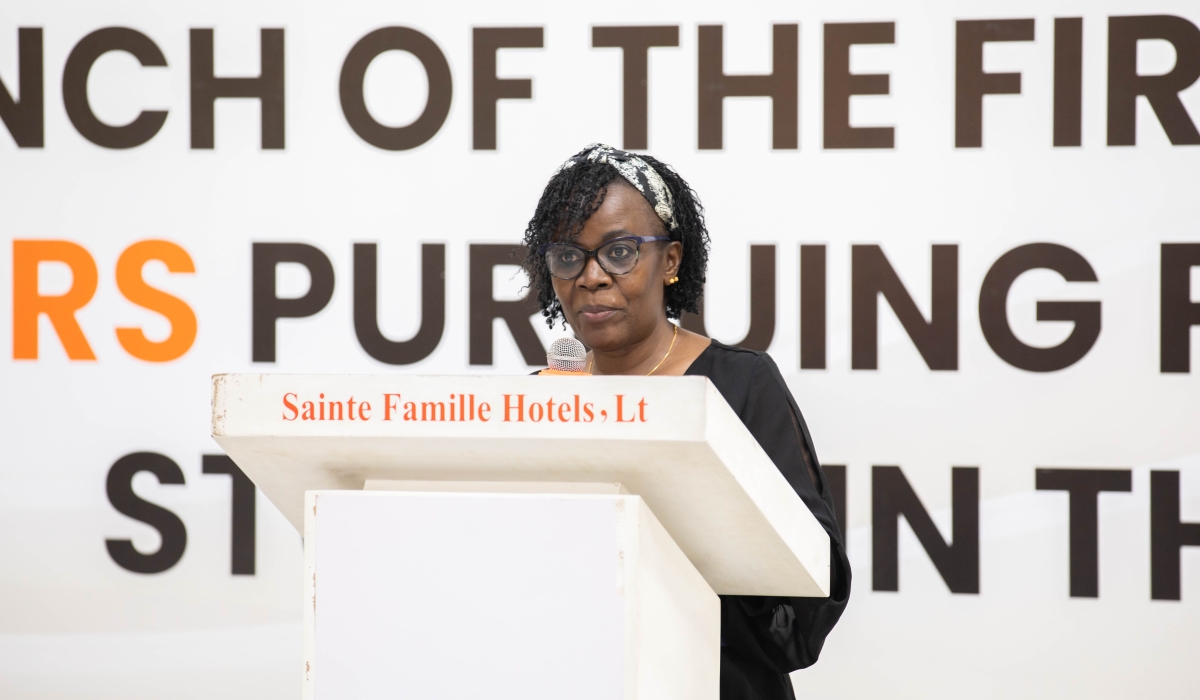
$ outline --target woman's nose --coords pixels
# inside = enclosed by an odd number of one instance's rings
[[[598,263],[596,257],[591,257],[586,261],[584,269],[576,280],[578,286],[591,290],[610,286],[612,281],[610,276]]]

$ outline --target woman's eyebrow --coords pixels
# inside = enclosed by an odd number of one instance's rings
[[[635,234],[629,231],[622,229],[618,229],[616,230],[610,231],[604,234],[602,240],[605,241],[620,237],[628,237],[635,236]]]

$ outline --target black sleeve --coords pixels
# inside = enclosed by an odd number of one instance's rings
[[[832,496],[817,458],[803,417],[775,364],[768,355],[761,354],[755,364],[745,402],[739,413],[745,425],[829,535],[831,549],[830,598],[805,598],[738,596],[722,596],[722,642],[738,656],[761,663],[781,674],[810,666],[817,661],[825,639],[845,609],[850,592],[851,574],[841,532],[835,517]]]

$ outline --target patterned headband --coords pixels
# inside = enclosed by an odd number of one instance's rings
[[[644,160],[634,154],[603,144],[596,143],[589,146],[583,151],[569,159],[556,171],[555,175],[582,162],[604,163],[613,166],[624,179],[641,193],[670,231],[676,230],[678,225],[675,218],[672,194],[659,173]]]

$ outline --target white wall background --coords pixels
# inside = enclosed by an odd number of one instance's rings
[[[1198,242],[1199,146],[1171,146],[1145,99],[1138,104],[1137,147],[1105,146],[1107,16],[1174,13],[1200,24],[1200,8],[1190,2],[680,3],[615,2],[594,6],[555,3],[215,2],[168,5],[128,2],[8,2],[0,16],[0,80],[15,91],[18,26],[45,27],[45,148],[21,149],[0,133],[0,214],[6,239],[69,239],[87,248],[99,267],[99,291],[77,317],[98,359],[71,362],[44,318],[38,360],[0,361],[0,696],[8,698],[286,698],[299,693],[301,548],[298,535],[264,498],[258,501],[257,574],[229,574],[229,479],[200,473],[200,455],[219,451],[208,435],[208,378],[213,372],[527,372],[508,331],[497,326],[494,367],[470,367],[467,356],[467,245],[518,240],[546,179],[564,158],[593,140],[621,145],[620,52],[591,48],[591,25],[679,24],[681,46],[650,53],[650,152],[675,166],[703,197],[713,238],[707,327],[719,340],[737,341],[748,327],[748,243],[775,243],[778,251],[777,328],[771,350],[803,408],[823,462],[848,465],[849,542],[856,583],[850,606],[816,666],[793,676],[804,698],[1192,697],[1200,681],[1200,549],[1182,550],[1182,602],[1149,600],[1149,469],[1181,470],[1183,520],[1200,521],[1200,334],[1193,333],[1193,374],[1159,373],[1159,250],[1162,242]],[[455,90],[449,118],[434,139],[412,152],[384,152],[362,142],[347,125],[338,102],[338,74],[347,51],[365,33],[388,24],[414,27],[434,38],[450,61]],[[981,489],[981,594],[952,595],[905,524],[901,529],[900,592],[871,592],[870,466],[899,465],[948,537],[951,465],[979,466]],[[1033,240],[1065,244],[1088,258],[1100,282],[1068,284],[1048,271],[1028,273],[1014,286],[1008,314],[1019,337],[1041,346],[1061,342],[1070,326],[1034,321],[1036,299],[1097,299],[1103,303],[1103,331],[1087,357],[1063,371],[1036,375],[1008,366],[985,343],[977,318],[978,286],[996,257]],[[879,370],[850,371],[850,244],[880,243],[924,314],[929,315],[930,244],[959,244],[959,370],[932,373],[886,305],[880,312]],[[724,23],[727,72],[766,72],[772,21],[800,24],[800,149],[772,152],[767,99],[726,100],[724,150],[696,148],[696,25]],[[258,101],[218,100],[215,150],[189,149],[188,30],[214,26],[218,75],[257,75],[260,27],[286,31],[287,149],[260,151]],[[438,351],[417,365],[397,369],[375,362],[358,346],[352,326],[351,243],[380,242],[380,327],[394,338],[410,337],[418,325],[419,243],[447,243],[447,322]],[[250,363],[250,242],[301,241],[319,246],[334,262],[337,284],[329,307],[313,318],[279,322],[275,365]],[[891,74],[891,95],[853,99],[854,124],[896,126],[894,150],[842,151],[821,149],[822,22],[896,21],[896,44],[853,49],[852,71]],[[151,142],[126,152],[98,148],[75,132],[62,106],[62,64],[79,38],[104,26],[131,26],[154,39],[169,67],[144,69],[127,54],[108,53],[93,68],[89,94],[100,118],[120,125],[144,109],[169,109],[166,125]],[[123,299],[113,269],[122,249],[149,237],[183,245],[196,263],[195,275],[173,275],[151,263],[146,279],[188,302],[200,320],[197,342],[179,361],[152,365],[130,357],[116,341],[115,326],[140,325],[158,339],[168,333],[164,319]],[[117,513],[104,495],[107,470],[122,454],[158,451],[181,465],[186,485],[161,485],[147,473],[135,478],[136,493],[177,513],[189,532],[183,560],[164,574],[137,575],[118,567],[105,551],[105,538],[129,538],[144,552],[159,546],[156,530]],[[984,69],[1022,73],[1022,95],[985,97],[982,149],[954,149],[954,20],[1034,17],[1036,41],[987,46]],[[1100,497],[1100,598],[1068,597],[1067,496],[1033,490],[1036,467],[1133,468],[1133,492]],[[501,51],[499,75],[533,78],[533,99],[501,101],[497,151],[471,151],[471,27],[545,26],[545,49]],[[1052,148],[1053,17],[1084,17],[1083,146]],[[829,369],[799,371],[798,255],[800,242],[829,246]],[[379,120],[402,125],[418,113],[427,88],[414,59],[397,53],[378,60],[367,77],[367,102]],[[1138,56],[1143,74],[1170,70],[1174,51],[1162,42],[1145,42]],[[0,308],[11,318],[12,246],[0,246]],[[42,293],[65,291],[70,275],[46,265]],[[1200,85],[1181,94],[1194,119],[1200,120]],[[304,290],[300,274],[282,277],[281,293]],[[521,281],[500,278],[499,291],[514,295]],[[12,323],[3,322],[0,347],[11,348]],[[1192,297],[1200,302],[1200,272],[1193,270]]]

